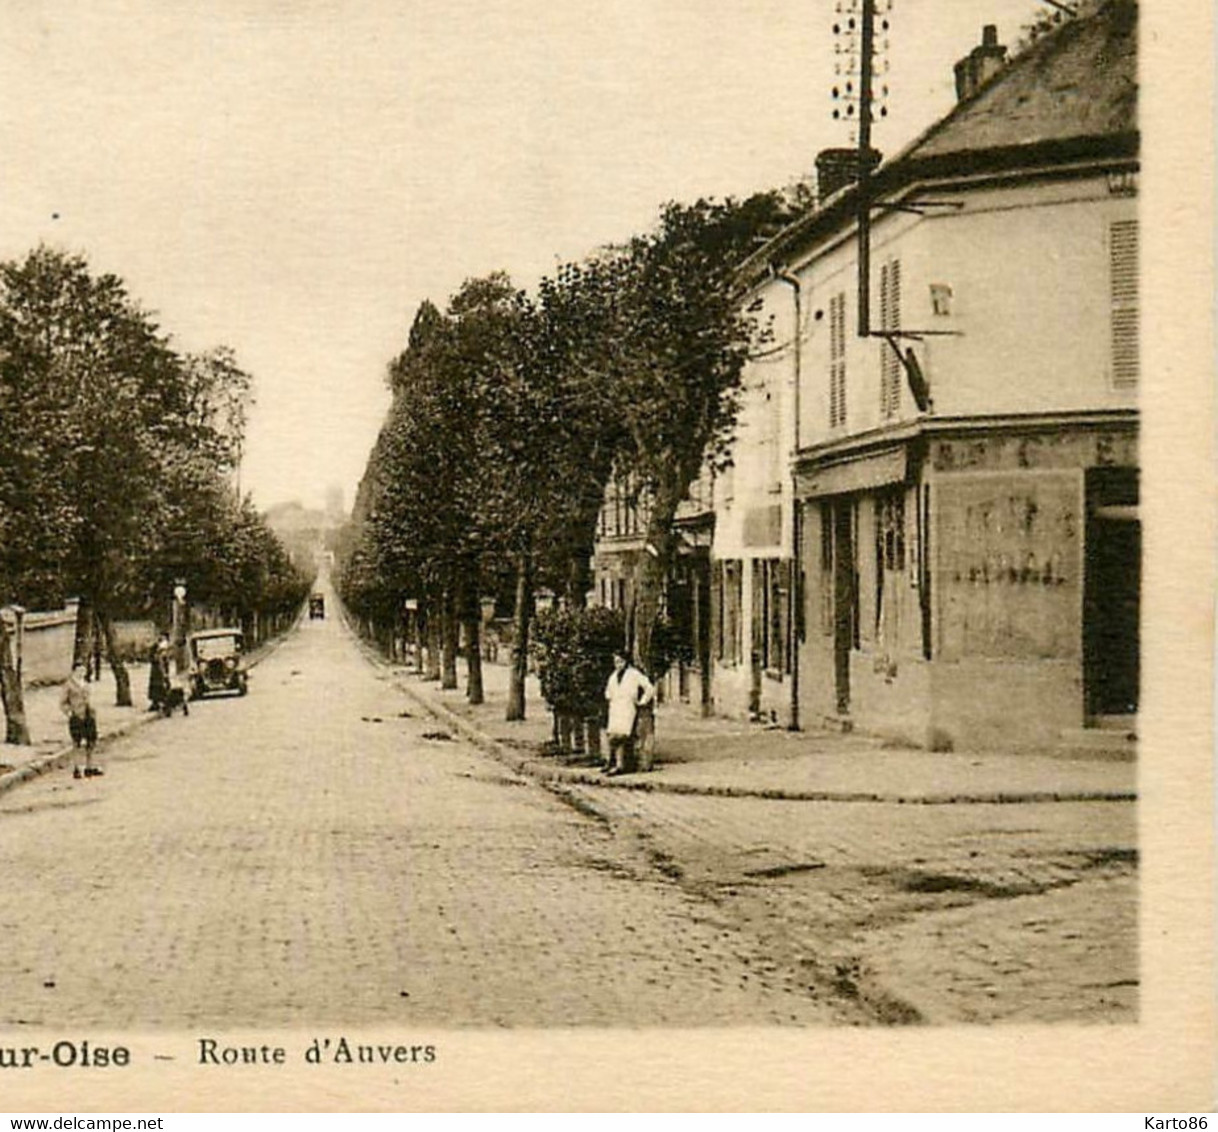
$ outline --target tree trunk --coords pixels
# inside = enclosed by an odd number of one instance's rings
[[[457,654],[459,645],[457,613],[455,595],[451,585],[443,592],[442,603],[442,632],[441,689],[454,689],[458,688],[457,665]]]
[[[96,681],[100,679],[102,659],[104,631],[99,613],[95,607],[92,625],[91,639],[89,645],[89,658],[86,663],[86,675],[88,679]]]
[[[467,679],[466,690],[469,703],[476,705],[484,703],[482,660],[480,587],[480,574],[477,558],[472,556],[463,561],[457,594],[457,613],[463,632],[465,646]]]
[[[634,740],[635,766],[638,771],[650,771],[654,765],[655,751],[655,713],[653,704],[648,704],[638,709]]]
[[[441,657],[442,615],[434,600],[427,610],[426,624],[427,646],[425,680],[436,681],[440,680]]]
[[[662,660],[654,648],[654,630],[660,613],[674,546],[673,525],[676,510],[683,492],[676,483],[661,483],[655,493],[647,528],[644,553],[638,556],[635,574],[634,599],[631,611],[629,634],[636,664],[653,680],[657,680],[663,667]]]
[[[22,684],[14,662],[11,641],[6,624],[0,616],[0,696],[5,716],[5,744],[29,745],[31,741],[24,705]]]
[[[592,560],[594,555],[599,517],[603,505],[606,483],[598,480],[586,486],[582,493],[578,511],[570,527],[570,544],[573,549],[565,581],[567,602],[573,608],[584,608],[587,603],[587,594],[593,584]]]
[[[602,732],[601,721],[598,717],[588,717],[585,721],[587,740],[587,754],[597,758],[601,758],[601,736]]]
[[[482,664],[481,617],[477,569],[471,564],[468,568],[462,581],[459,597],[459,607],[460,619],[464,626],[464,637],[466,654],[467,682],[466,690],[469,703],[475,705],[484,703],[484,694]]]
[[[93,629],[93,604],[91,596],[82,593],[78,601],[74,631],[74,639],[72,659],[72,667],[88,664],[90,654]]]
[[[414,654],[414,667],[417,674],[422,675],[425,669],[425,654],[426,640],[423,604],[420,599],[413,621],[415,656]]]
[[[533,604],[533,574],[531,553],[527,551],[519,557],[517,568],[513,640],[507,705],[505,718],[509,721],[525,720],[526,716],[526,691],[529,633]]]
[[[112,620],[107,614],[98,609],[96,618],[99,634],[104,640],[106,653],[115,682],[116,694],[115,705],[121,707],[129,707],[133,705],[129,675],[119,655],[116,636]]]
[[[592,576],[589,553],[582,549],[574,552],[570,562],[567,583],[567,600],[570,607],[581,609],[587,606],[587,594],[592,584]]]
[[[467,653],[467,697],[470,704],[484,704],[484,695],[481,650],[481,627],[480,616],[467,617],[465,624],[465,641]]]

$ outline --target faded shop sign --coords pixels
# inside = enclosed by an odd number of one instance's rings
[[[942,659],[985,658],[1018,660],[1077,658],[1081,645],[1080,569],[1082,526],[1082,486],[1078,472],[1055,474],[968,477],[937,482],[938,583],[940,612],[939,654]]]

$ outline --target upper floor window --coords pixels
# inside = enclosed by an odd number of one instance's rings
[[[846,424],[846,325],[845,292],[840,292],[830,299],[829,308],[830,331],[829,336],[830,371],[829,376],[829,427],[834,428]]]
[[[880,288],[880,329],[886,331],[898,331],[901,324],[900,301],[901,283],[900,260],[891,259],[881,265]],[[880,408],[883,419],[894,416],[899,412],[902,377],[902,367],[897,351],[885,340],[881,346]]]
[[[1110,276],[1112,371],[1113,385],[1118,388],[1130,388],[1137,385],[1139,377],[1139,311],[1138,307],[1139,279],[1138,255],[1139,231],[1137,218],[1112,222],[1109,229],[1109,258]]]

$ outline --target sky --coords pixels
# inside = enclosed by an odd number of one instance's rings
[[[321,507],[328,485],[341,486],[348,507],[389,402],[384,376],[424,298],[442,307],[464,279],[504,269],[524,288],[560,263],[650,228],[663,201],[746,194],[785,185],[811,171],[817,150],[853,140],[831,117],[834,0],[264,0],[0,0],[0,258],[19,257],[41,242],[85,255],[94,270],[116,273],[183,351],[230,345],[256,382],[240,482],[261,508],[292,500]],[[892,0],[888,58],[889,116],[876,125],[874,144],[891,156],[953,105],[952,63],[979,42],[982,23],[996,23],[1002,42],[1013,46],[1041,4],[1034,0]]]

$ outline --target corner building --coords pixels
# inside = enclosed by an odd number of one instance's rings
[[[771,718],[799,727],[853,727],[934,748],[1049,747],[1087,743],[1090,730],[1135,731],[1139,680],[1140,526],[1138,504],[1138,257],[1137,4],[1111,0],[1068,22],[1006,64],[991,30],[957,72],[961,98],[954,110],[873,175],[869,273],[870,335],[859,337],[858,186],[847,183],[760,249],[744,267],[749,293],[773,319],[776,343],[749,366],[733,484],[717,484],[711,573],[715,710]]]

